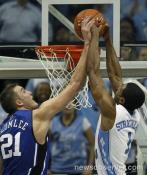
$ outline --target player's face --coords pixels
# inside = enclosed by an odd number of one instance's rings
[[[73,115],[75,111],[75,109],[72,104],[69,103],[67,108],[66,106],[63,111],[63,114],[66,115]]]
[[[16,86],[14,89],[15,93],[17,94],[16,103],[19,109],[20,108],[30,109],[32,110],[38,107],[38,105],[33,99],[32,93],[31,92],[26,90],[22,87],[20,86]]]
[[[47,84],[40,84],[37,89],[36,94],[37,99],[35,100],[39,103],[41,103],[49,99],[49,98],[51,94],[51,90],[49,85]]]
[[[126,87],[126,84],[123,84],[123,85],[119,87],[115,95],[114,99],[117,104],[122,104],[122,100],[123,96],[122,95],[123,91]]]
[[[75,111],[75,109],[73,108],[68,109],[70,108],[68,108],[66,108],[63,110],[63,114],[66,115],[73,115]]]

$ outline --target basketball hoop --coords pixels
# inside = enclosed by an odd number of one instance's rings
[[[47,46],[40,46],[35,49],[36,52],[39,59],[45,70],[47,75],[50,82],[51,92],[52,90],[51,98],[57,96],[66,86],[68,84],[77,64],[81,54],[83,47],[79,45],[51,45]],[[78,93],[74,99],[70,104],[72,104],[69,108],[73,107],[77,109],[81,109],[82,107],[87,108],[87,107],[91,107],[91,105],[88,100],[88,78],[87,78],[84,86]]]

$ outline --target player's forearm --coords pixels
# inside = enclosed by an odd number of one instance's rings
[[[71,78],[70,83],[71,85],[74,81],[75,82],[82,84],[84,81],[86,77],[86,65],[88,53],[89,45],[89,43],[84,43],[84,47],[79,61],[76,67],[76,69]]]
[[[98,68],[99,70],[100,64],[99,53],[98,38],[92,37],[92,38],[89,49],[88,53],[87,66],[87,72],[90,76],[90,72],[94,71],[95,73],[99,73]]]
[[[88,54],[88,60],[86,61],[89,61],[89,65],[86,65],[89,67],[86,69],[90,69],[88,71],[89,80],[90,84],[90,87],[92,91],[93,96],[97,104],[98,104],[98,102],[102,95],[102,92],[101,94],[103,87],[104,89],[103,82],[103,81],[100,75],[100,69],[99,71],[100,64],[99,60],[98,56],[99,58],[99,53],[97,52],[98,48],[98,44],[97,47],[93,50],[92,48],[91,50],[91,54]],[[93,61],[93,63],[90,62]]]
[[[101,90],[103,87],[102,78],[101,80],[100,71],[100,65],[99,48],[99,44],[98,46],[99,39],[98,34],[94,33],[93,34],[92,39],[90,44],[89,53],[88,51],[87,67],[87,72],[89,77],[90,85],[92,92],[93,95],[96,101],[98,99],[101,97]]]
[[[106,41],[106,58],[107,70],[109,78],[111,75],[111,78],[115,76],[116,76],[121,79],[122,79],[122,73],[118,58],[117,57],[116,53],[113,46],[110,36],[109,35]]]

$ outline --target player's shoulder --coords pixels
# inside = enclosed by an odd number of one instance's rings
[[[17,111],[13,114],[13,118],[16,119],[25,121],[30,122],[32,122],[32,110],[19,110]]]
[[[121,121],[124,120],[122,121],[129,119],[130,119],[131,115],[130,114],[125,107],[119,104],[120,105],[116,105],[116,117],[115,122]]]
[[[128,112],[124,106],[120,104],[119,104],[117,105],[116,106],[116,112],[119,113],[123,113],[121,112],[126,113]]]

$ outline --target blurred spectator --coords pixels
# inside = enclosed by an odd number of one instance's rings
[[[50,86],[49,83],[45,82],[42,82],[38,84],[34,91],[34,95],[33,93],[34,99],[39,105],[50,98],[51,92]]]
[[[58,29],[56,33],[56,36],[55,41],[60,42],[65,42],[69,41],[69,30],[64,27],[62,27]]]
[[[142,47],[139,52],[138,59],[140,61],[147,61],[147,47]]]
[[[136,140],[133,140],[132,145],[131,143],[131,148],[129,152],[128,158],[126,162],[126,175],[137,175],[137,145]]]
[[[39,42],[41,37],[41,11],[36,6],[32,4],[27,0],[16,0],[11,2],[5,3],[0,7],[0,42]]]
[[[140,1],[139,3],[140,7],[140,10],[137,12],[136,13],[132,19],[133,19],[135,24],[138,31],[138,40],[141,41],[146,41],[147,39],[147,32],[146,34],[147,28],[146,30],[147,26],[147,0],[142,1],[144,0]]]
[[[128,42],[132,42],[136,41],[137,35],[137,30],[133,21],[131,18],[125,17],[126,18],[122,18],[120,22],[120,40],[123,41]]]
[[[144,39],[147,40],[147,18],[145,21],[144,19],[143,26]]]
[[[128,47],[121,47],[121,60],[124,61],[129,61],[130,60],[132,48]]]
[[[29,81],[27,83],[25,88],[29,91],[31,91],[34,95],[34,90],[37,86],[38,84],[44,82],[49,83],[49,80],[47,79],[41,79],[37,78],[39,79],[35,78],[37,79],[33,78],[35,79],[29,79]]]
[[[120,3],[121,10],[120,8],[121,12],[121,18],[125,17],[126,16],[130,17],[130,19],[133,15],[134,17],[134,14],[138,11],[140,2],[139,1],[141,0],[132,0],[134,1],[126,0],[121,0]]]
[[[63,26],[64,27],[59,27],[59,28],[56,32],[55,41],[60,43],[61,42],[78,42],[81,40],[76,36],[75,35],[75,34],[70,31],[68,30],[70,29],[68,29]]]
[[[84,174],[90,175],[92,174],[92,170],[87,170],[85,173],[84,168],[84,166],[89,165],[93,165],[94,157],[94,136],[91,127],[91,125],[88,120],[84,117],[78,114],[76,110],[73,108],[69,109],[65,108],[61,114],[53,119],[51,123],[50,131],[51,137],[51,142],[52,146],[51,150],[52,154],[51,161],[51,168],[52,174],[67,174],[65,175],[72,174],[74,175],[79,174],[77,175]]]
[[[7,116],[7,114],[3,109],[1,105],[0,103],[0,125]]]
[[[70,31],[69,34],[69,41],[72,42],[79,42],[81,40],[77,37],[79,36],[77,36],[73,33]]]
[[[139,51],[138,57],[138,61],[147,61],[147,47],[142,47]],[[141,78],[141,82],[147,89],[147,78],[143,78],[142,80]]]
[[[136,56],[136,48],[134,47],[121,47],[121,55],[120,60],[123,61],[135,61],[137,59]]]

